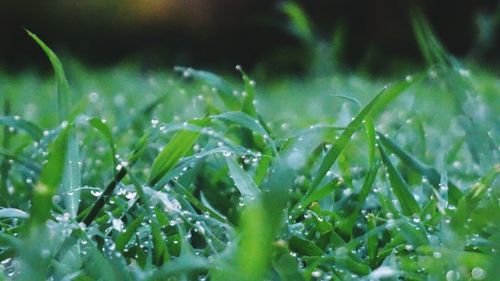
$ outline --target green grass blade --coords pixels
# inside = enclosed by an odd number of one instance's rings
[[[234,182],[237,188],[245,199],[245,201],[251,200],[257,198],[258,194],[259,194],[259,190],[257,186],[254,182],[249,174],[244,170],[240,166],[234,159],[230,157],[226,157],[226,162],[228,166],[230,176]]]
[[[170,260],[170,255],[166,246],[163,238],[161,232],[160,225],[156,222],[152,222],[151,225],[151,231],[153,238],[154,259],[154,263],[157,265],[161,265],[166,263]]]
[[[64,175],[62,181],[63,186],[62,191],[64,195],[65,206],[73,218],[76,217],[80,200],[80,193],[76,190],[81,187],[80,161],[79,157],[78,142],[74,126],[69,118],[70,111],[70,99],[71,91],[62,65],[56,54],[39,38],[28,30],[25,30],[28,34],[43,50],[46,55],[49,59],[53,68],[56,78],[57,94],[59,121],[61,123],[65,121],[70,122],[67,142],[67,154]]]
[[[62,64],[56,54],[39,38],[34,34],[28,30],[25,30],[28,34],[43,50],[46,55],[50,61],[54,71],[56,80],[57,92],[58,109],[59,117],[59,123],[67,119],[70,112],[70,108],[69,104],[70,100],[70,89]]]
[[[383,111],[385,106],[395,100],[397,97],[408,89],[413,85],[418,83],[425,77],[425,73],[418,73],[413,75],[411,79],[407,79],[393,83],[385,90],[384,95],[380,99],[378,103],[373,107],[371,115],[374,117],[379,116]]]
[[[444,65],[449,63],[449,58],[446,54],[446,52],[443,48],[442,45],[435,36],[429,24],[423,15],[421,11],[417,10],[412,10],[412,23],[413,27],[417,40],[423,55],[425,59],[429,65],[439,64]]]
[[[287,15],[290,21],[292,30],[296,35],[296,36],[302,40],[312,43],[314,38],[313,33],[311,26],[310,21],[302,8],[296,3],[287,1],[283,4],[281,8],[283,12]]]
[[[138,217],[127,226],[126,230],[117,237],[115,242],[116,248],[117,251],[122,252],[127,244],[140,226],[144,218],[144,215],[142,215]]]
[[[229,121],[235,123],[256,133],[262,136],[266,142],[268,142],[272,149],[275,154],[277,154],[276,146],[274,142],[269,135],[265,128],[260,124],[258,120],[252,117],[245,113],[241,112],[229,111],[231,112],[227,112],[217,115],[211,117],[214,119]]]
[[[381,142],[389,151],[393,153],[406,165],[417,172],[422,176],[426,178],[432,186],[438,190],[441,188],[441,174],[433,168],[428,166],[421,162],[410,154],[404,150],[391,140],[382,134],[378,133],[378,137]],[[459,200],[464,196],[458,187],[450,181],[448,181],[448,197],[451,204],[457,204]]]
[[[176,193],[180,194],[183,197],[188,201],[195,207],[202,212],[205,213],[209,214],[212,218],[214,218],[223,223],[228,223],[227,219],[223,217],[218,213],[205,205],[188,190],[186,188],[176,181],[171,181],[171,182],[175,188]]]
[[[14,208],[2,208],[4,209],[0,209],[0,218],[28,218],[29,216],[29,214],[21,210]]]
[[[20,164],[29,170],[36,174],[40,174],[40,169],[39,165],[36,164],[38,163],[34,163],[28,158],[20,156],[22,155],[17,155],[7,151],[0,147],[0,155],[4,157],[9,160],[11,160]]]
[[[239,280],[251,281],[252,280],[263,280],[270,264],[271,252],[271,243],[273,238],[272,233],[268,226],[269,221],[264,208],[258,201],[254,201],[244,209],[241,219],[241,236],[235,258],[235,266],[224,273],[222,280],[232,280],[237,273]]]
[[[192,77],[201,81],[216,89],[219,96],[224,103],[228,110],[238,110],[241,108],[241,104],[239,100],[233,95],[232,87],[222,78],[210,72],[205,71],[195,70],[191,68],[181,67],[175,67],[175,70],[183,73],[185,77]]]
[[[74,125],[70,125],[68,129],[67,152],[67,159],[65,165],[65,169],[63,179],[63,186],[62,190],[64,193],[65,206],[73,218],[76,217],[80,200],[80,193],[78,190],[81,186],[80,159],[79,155],[78,142]]]
[[[374,124],[372,118],[366,118],[365,121],[365,130],[367,138],[368,144],[368,162],[371,167],[375,164],[376,148],[376,132]]]
[[[250,116],[255,117],[257,117],[257,113],[254,102],[255,92],[255,82],[249,78],[247,74],[245,73],[241,67],[242,66],[236,66],[237,70],[240,71],[244,82],[244,92],[242,106],[242,111]]]
[[[66,148],[68,129],[62,131],[58,137],[55,140],[50,149],[49,155],[46,163],[43,167],[38,181],[33,191],[31,203],[30,219],[33,224],[41,224],[50,218],[52,207],[52,197],[56,193],[59,183],[61,182],[65,164],[66,152]]]
[[[325,254],[314,242],[295,236],[292,236],[289,241],[290,249],[295,252],[301,255],[308,256],[321,256]]]
[[[312,203],[315,201],[319,201],[329,195],[334,190],[339,187],[340,181],[336,178],[325,185],[310,192],[303,196],[300,201],[296,205],[290,212],[290,220],[292,221],[296,220],[299,215]]]
[[[417,203],[415,199],[409,190],[409,188],[399,172],[397,170],[392,162],[389,158],[383,147],[382,143],[379,143],[379,149],[380,153],[388,174],[390,183],[393,191],[401,206],[402,213],[408,216],[411,216],[415,214],[418,215],[420,214],[420,208]]]
[[[15,129],[24,131],[29,134],[32,139],[36,141],[42,138],[43,134],[42,135],[42,130],[35,124],[31,122],[24,120],[21,119],[17,117],[7,116],[0,116],[0,124],[3,125],[10,127]]]
[[[340,154],[348,143],[351,137],[359,128],[364,120],[368,117],[370,112],[377,103],[380,98],[384,92],[385,88],[369,102],[354,119],[354,120],[350,122],[338,139],[333,145],[324,158],[313,182],[312,187],[313,188],[317,187],[328,171],[335,162]]]
[[[155,159],[152,165],[151,169],[151,173],[148,182],[150,186],[154,185],[169,171],[178,163],[180,159],[186,155],[193,146],[200,135],[200,132],[185,131],[181,131],[176,133],[169,142],[162,150]]]
[[[113,136],[111,131],[107,124],[102,121],[101,119],[97,118],[91,118],[89,121],[90,124],[102,134],[105,138],[112,153],[112,159],[115,167],[118,165],[117,160],[115,156],[116,154],[117,156],[116,149],[116,148]]]
[[[457,211],[453,216],[450,225],[460,233],[464,231],[464,226],[467,222],[467,220],[476,209],[480,202],[482,198],[486,195],[488,190],[495,181],[500,173],[500,165],[496,165],[496,166],[492,168],[474,184],[467,194],[458,202]]]

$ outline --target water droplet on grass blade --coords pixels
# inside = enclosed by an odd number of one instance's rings
[[[92,190],[91,189],[90,194],[92,194],[92,196],[97,197],[101,196],[102,192],[103,191],[97,190]]]
[[[486,275],[486,271],[482,268],[480,267],[476,267],[472,269],[471,274],[472,278],[475,280],[481,280],[485,279]]]

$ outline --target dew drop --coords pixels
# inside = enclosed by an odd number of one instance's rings
[[[91,189],[90,194],[92,194],[92,196],[97,197],[101,196],[102,192],[103,191],[97,190],[92,190]]]
[[[482,268],[480,267],[476,267],[472,269],[471,274],[472,278],[475,280],[481,280],[485,279],[486,275],[486,271]]]

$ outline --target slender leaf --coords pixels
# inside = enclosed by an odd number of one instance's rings
[[[118,251],[122,252],[125,248],[125,247],[133,236],[137,230],[140,226],[144,218],[144,215],[142,215],[138,217],[127,226],[126,230],[117,237],[115,243],[117,251]]]
[[[70,119],[70,100],[71,92],[62,64],[57,56],[45,43],[34,34],[27,30],[26,31],[28,34],[43,50],[46,55],[49,59],[53,68],[56,78],[57,95],[59,119],[59,123],[69,122],[70,124],[67,141],[67,154],[64,175],[62,180],[63,184],[64,199],[66,207],[72,216],[72,217],[76,217],[80,198],[80,194],[78,190],[81,186],[80,163],[77,137],[74,127]]]
[[[382,157],[383,162],[387,169],[387,171],[391,185],[393,191],[400,204],[403,214],[408,215],[406,216],[419,215],[420,213],[420,207],[411,193],[408,186],[389,158],[383,147],[382,143],[379,143],[379,150]]]
[[[0,124],[10,127],[15,129],[22,130],[29,134],[33,140],[37,141],[38,140],[43,136],[42,131],[37,125],[33,123],[19,118],[14,116],[15,117],[9,116],[0,116]]]
[[[433,187],[439,190],[441,187],[441,174],[434,169],[426,165],[401,148],[395,143],[391,140],[382,134],[378,133],[379,139],[389,151],[395,154],[403,163],[417,172],[422,176],[426,178]],[[452,204],[457,204],[459,200],[464,196],[458,187],[450,181],[448,181],[448,195],[449,199]]]
[[[151,168],[151,173],[148,181],[150,185],[154,185],[157,182],[178,163],[180,159],[186,155],[193,146],[201,133],[189,131],[180,131],[174,135],[167,145],[163,148],[154,161]]]
[[[35,224],[40,224],[45,222],[51,216],[52,204],[52,197],[56,192],[60,182],[61,182],[64,169],[66,154],[66,148],[68,129],[62,131],[51,146],[47,162],[43,167],[38,181],[33,191],[33,196],[31,202],[30,220]]]
[[[366,119],[372,109],[377,103],[379,99],[382,95],[384,91],[384,89],[370,101],[361,111],[348,125],[338,139],[333,145],[324,158],[313,182],[312,187],[317,187],[328,171],[337,159],[340,154],[348,143],[351,137],[359,128],[362,124],[363,120]]]
[[[249,174],[239,166],[239,165],[234,159],[230,157],[226,157],[226,162],[229,168],[230,175],[234,182],[236,187],[240,192],[243,197],[247,200],[251,200],[257,198],[259,192],[258,188]]]
[[[0,219],[3,218],[27,218],[29,217],[28,213],[25,212],[21,210],[14,208],[2,208],[4,209],[0,209]]]

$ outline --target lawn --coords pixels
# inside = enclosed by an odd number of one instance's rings
[[[500,193],[499,183],[500,83],[497,75],[472,63],[463,63],[446,53],[424,22],[416,22],[416,34],[428,66],[413,73],[402,73],[386,80],[336,70],[321,74],[255,81],[238,65],[232,74],[221,75],[181,66],[171,71],[143,71],[134,63],[106,69],[92,69],[67,58],[58,58],[36,35],[30,34],[44,50],[54,69],[54,78],[35,72],[0,74],[0,90],[3,104],[0,163],[0,280],[497,280],[500,273]]]

